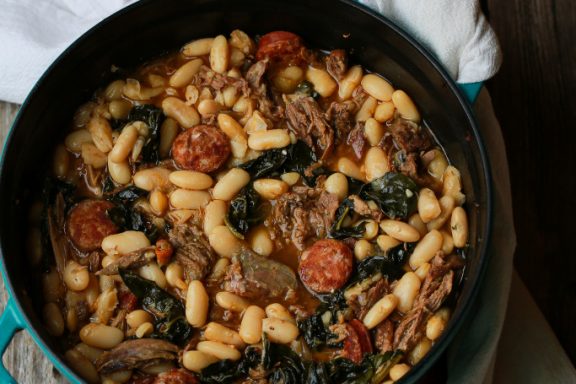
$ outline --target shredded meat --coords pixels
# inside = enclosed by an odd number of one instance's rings
[[[365,292],[358,295],[357,300],[359,306],[359,310],[356,314],[359,320],[363,320],[367,313],[375,303],[391,291],[387,279],[382,278],[373,286]]]
[[[254,92],[256,94],[261,95],[266,93],[266,87],[263,81],[264,75],[268,67],[268,59],[258,61],[252,65],[250,67],[246,73],[245,77],[250,87]]]
[[[412,349],[423,336],[424,326],[429,316],[425,308],[421,307],[416,307],[406,314],[399,323],[394,334],[394,349],[397,350],[408,351]]]
[[[177,360],[179,348],[175,345],[166,341],[155,339],[136,339],[134,340],[128,340],[121,343],[113,349],[102,354],[96,362],[96,367],[101,374],[109,374],[117,371],[138,368],[143,368],[167,360]]]
[[[293,188],[292,192],[289,192],[283,195],[277,200],[272,212],[266,221],[267,227],[275,229],[272,233],[273,239],[282,238],[289,240],[300,250],[304,250],[305,246],[305,241],[309,238],[315,236],[318,238],[326,237],[328,231],[334,220],[335,213],[339,204],[336,196],[318,188],[312,188],[301,186]]]
[[[209,272],[211,266],[215,260],[215,255],[204,234],[196,225],[183,224],[179,225],[175,225],[169,233],[170,242],[175,246],[175,251],[173,260],[180,264],[184,270],[184,274],[189,281],[201,279]]]
[[[353,210],[361,216],[370,217],[377,221],[381,221],[383,214],[380,209],[373,209],[363,200],[359,196],[355,195],[350,195],[348,198],[354,203]]]
[[[326,112],[326,118],[334,129],[336,136],[336,143],[339,144],[344,141],[354,126],[354,114],[358,108],[355,102],[351,100],[349,100],[342,102],[332,102]]]
[[[108,265],[104,268],[97,272],[96,275],[114,275],[119,273],[119,269],[135,269],[141,267],[145,265],[150,261],[155,258],[154,247],[148,247],[123,255],[113,262]]]
[[[358,160],[362,159],[366,145],[366,138],[364,132],[364,122],[357,122],[355,126],[349,133],[346,142],[350,146],[351,146],[355,155]]]
[[[313,148],[317,156],[322,160],[328,157],[332,151],[335,139],[333,130],[326,119],[322,111],[316,102],[312,97],[301,97],[286,105],[286,116],[289,122],[289,128],[297,137],[306,143],[309,147]]]
[[[344,76],[347,70],[347,57],[346,52],[342,49],[332,50],[329,55],[325,57],[325,61],[327,70],[329,74],[337,80],[341,80]]]
[[[376,347],[380,353],[388,352],[393,350],[394,332],[394,324],[390,319],[386,319],[376,327],[374,334],[374,342]]]
[[[208,66],[202,66],[191,82],[191,84],[201,87],[204,86],[208,86],[217,91],[232,85],[245,96],[250,95],[250,88],[248,82],[243,78],[236,78],[214,72]]]
[[[388,127],[398,148],[408,153],[414,152],[418,153],[426,150],[430,148],[432,144],[432,142],[429,136],[424,129],[417,124],[407,120],[401,119],[395,119]]]

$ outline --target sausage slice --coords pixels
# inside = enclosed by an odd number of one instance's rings
[[[178,166],[183,169],[207,173],[215,171],[226,161],[230,154],[231,150],[228,137],[219,129],[213,126],[205,125],[199,125],[188,129],[177,136],[173,143],[171,153],[173,158]]]
[[[67,233],[76,247],[83,251],[93,251],[99,249],[103,239],[107,236],[118,232],[118,228],[108,216],[106,211],[114,206],[111,202],[103,200],[88,199],[82,201],[74,206],[69,212],[67,222]]]
[[[353,256],[351,250],[343,243],[337,240],[331,239],[324,239],[316,242],[302,253],[299,266],[299,276],[305,286],[318,293],[329,293],[333,292],[344,285],[348,279],[353,269]]]
[[[260,38],[256,55],[257,60],[262,60],[266,58],[275,59],[299,52],[303,45],[302,40],[299,36],[293,33],[285,31],[275,31],[264,35]]]

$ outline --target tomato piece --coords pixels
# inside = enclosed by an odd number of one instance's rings
[[[119,304],[120,308],[125,309],[129,311],[133,311],[136,307],[138,303],[138,300],[136,296],[130,292],[120,292],[119,295]]]
[[[259,41],[256,57],[257,60],[262,60],[266,58],[273,59],[281,58],[293,54],[298,53],[303,46],[302,38],[294,33],[283,31],[276,31],[263,35]]]
[[[155,253],[157,258],[158,263],[162,266],[167,264],[170,260],[172,256],[174,249],[172,245],[168,240],[164,239],[159,239],[156,243]]]

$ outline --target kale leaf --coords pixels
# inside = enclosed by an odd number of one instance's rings
[[[270,370],[268,377],[268,381],[272,383],[295,384],[300,384],[305,376],[305,367],[300,357],[286,345],[278,344],[270,342],[264,333],[263,340],[263,349],[262,360],[264,368]]]
[[[351,237],[357,238],[361,238],[364,234],[365,230],[365,223],[361,222],[361,223],[353,227],[344,227],[343,225],[346,218],[352,216],[354,205],[354,203],[351,199],[347,198],[342,201],[335,214],[335,220],[331,227],[329,231],[328,237],[336,239],[343,239]]]
[[[416,210],[417,196],[417,186],[414,181],[407,176],[400,173],[388,172],[383,176],[370,182],[363,187],[359,196],[365,200],[372,200],[376,202],[380,208],[388,217],[404,219]]]
[[[252,183],[248,183],[230,203],[225,219],[225,223],[235,236],[243,239],[246,234],[251,227],[262,222],[264,218],[263,202],[260,196],[255,190]]]
[[[160,128],[164,118],[162,110],[152,105],[146,104],[135,106],[132,108],[127,119],[127,123],[137,121],[143,121],[149,126],[149,134],[141,153],[142,161],[146,163],[152,163],[157,164],[160,159],[159,151],[160,137]]]
[[[155,320],[155,332],[149,337],[165,339],[176,344],[183,345],[190,337],[192,333],[192,329],[186,320],[184,306],[179,300],[162,289],[158,285],[153,282],[143,278],[132,272],[122,269],[118,271],[124,283],[139,300],[143,308],[154,316]]]
[[[206,384],[211,384],[232,383],[236,380],[241,378],[249,373],[249,370],[256,367],[260,363],[262,352],[256,347],[250,346],[245,349],[243,358],[237,362],[229,360],[223,360],[212,364],[202,370],[199,376],[200,382]]]

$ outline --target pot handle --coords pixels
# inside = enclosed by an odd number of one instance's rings
[[[458,83],[458,86],[462,92],[466,97],[470,103],[470,104],[474,104],[484,84],[483,82],[478,82],[474,83]]]
[[[24,326],[20,317],[16,306],[12,298],[9,298],[3,313],[0,317],[0,383],[6,383],[15,384],[17,383],[3,365],[2,358],[13,337],[16,332],[22,330]]]

